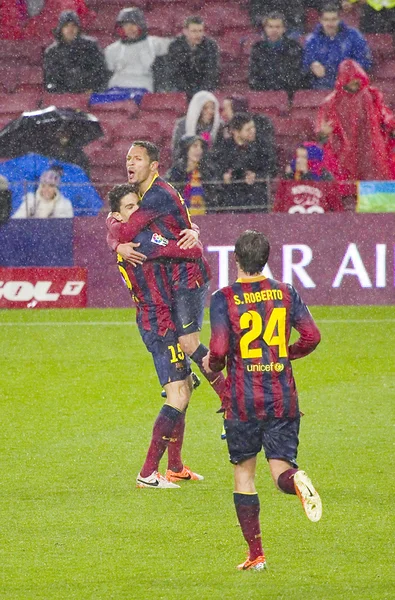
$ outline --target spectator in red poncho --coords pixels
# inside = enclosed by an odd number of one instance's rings
[[[395,119],[393,114],[385,105],[380,92],[370,85],[369,76],[354,60],[344,60],[340,66],[334,91],[326,98],[319,112],[317,124],[318,139],[325,145],[325,167],[340,181],[377,180],[388,180],[394,177],[391,154],[395,129]]]

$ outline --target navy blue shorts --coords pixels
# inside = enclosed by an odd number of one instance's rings
[[[169,330],[164,337],[159,336],[158,334],[150,331],[140,330],[141,337],[148,350],[152,355],[159,382],[163,386],[171,382],[184,380],[191,374],[190,361],[188,357],[183,353],[178,342],[178,337],[176,332]]]
[[[225,419],[224,423],[230,459],[231,463],[237,464],[255,456],[263,449],[265,453],[266,459],[275,459],[284,460],[288,462],[296,468],[297,449],[299,442],[298,436],[299,432],[300,418],[293,419],[287,419],[271,418],[267,420],[260,420],[256,419],[245,422],[244,421],[230,420]]]
[[[190,290],[184,288],[174,291],[173,302],[173,313],[178,335],[179,336],[201,331],[203,321],[206,298],[208,291],[209,284],[207,283],[202,286]]]

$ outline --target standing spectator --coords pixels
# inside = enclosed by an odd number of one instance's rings
[[[209,147],[215,143],[221,122],[219,110],[219,103],[216,97],[210,92],[203,90],[194,95],[189,104],[186,116],[176,121],[172,139],[172,144],[173,162],[179,155],[179,142],[184,135],[190,136],[199,135],[208,143]]]
[[[256,140],[256,130],[252,114],[247,113],[237,113],[230,122],[229,127],[231,134],[231,138],[225,141],[218,151],[213,155],[219,177],[224,183],[219,201],[222,206],[257,211],[267,211],[267,182],[257,181],[268,176],[268,168],[269,160],[264,148],[260,147]]]
[[[302,47],[298,42],[287,37],[285,19],[281,13],[272,12],[265,17],[262,22],[265,35],[265,39],[257,42],[253,45],[250,56],[249,75],[249,85],[252,90],[285,90],[290,94],[302,86],[303,77],[302,72],[302,59],[303,51]]]
[[[359,24],[361,30],[365,33],[395,33],[395,0],[344,0],[342,4],[344,10],[348,12],[353,9],[353,5],[362,4],[362,12]]]
[[[59,173],[55,170],[50,169],[42,173],[40,177],[39,185],[35,193],[27,193],[20,206],[12,216],[12,218],[73,218],[73,207],[71,201],[62,195],[59,189],[61,179]]]
[[[155,36],[149,36],[144,15],[139,8],[125,8],[120,11],[116,20],[116,24],[121,38],[105,48],[105,56],[108,68],[112,74],[109,83],[109,88],[115,87],[122,88],[135,88],[144,89],[150,92],[154,91],[153,65],[157,57],[166,55],[170,44],[173,38],[163,38]]]
[[[395,131],[395,119],[393,114],[384,104],[381,93],[374,87],[370,86],[369,78],[365,72],[355,61],[346,60],[340,66],[335,89],[326,99],[320,109],[317,126],[318,135],[325,148],[325,164],[338,181],[388,180],[393,178],[391,158],[391,148]]]
[[[302,33],[304,29],[304,4],[303,0],[294,0],[290,3],[289,0],[249,0],[249,11],[251,20],[253,25],[259,28],[261,27],[263,18],[270,13],[275,11],[284,15],[286,27],[292,35]]]
[[[274,127],[270,118],[264,114],[254,113],[252,115],[255,126],[256,134],[256,141],[262,149],[262,153],[267,157],[268,176],[273,177],[277,174],[277,158]],[[229,124],[236,113],[249,112],[249,105],[248,98],[242,95],[234,94],[223,99],[221,114],[223,120],[223,124],[220,128],[215,145],[215,151],[218,151],[223,143],[231,137],[231,133]]]
[[[179,157],[168,171],[165,178],[179,190],[187,204],[191,215],[201,214],[205,214],[207,191],[206,182],[210,182],[214,177],[214,170],[207,158],[207,142],[199,136],[185,136],[180,140],[179,151]]]
[[[44,79],[46,91],[60,93],[76,93],[98,91],[105,88],[108,79],[108,75],[103,54],[97,43],[94,39],[81,34],[79,16],[73,11],[64,11],[60,15],[55,34],[56,41],[47,48],[44,55]]]
[[[178,36],[170,45],[168,54],[170,87],[178,91],[185,91],[189,100],[197,91],[206,90],[212,91],[218,87],[219,71],[219,52],[217,43],[205,35],[203,18],[197,16],[190,16],[184,21],[183,35]]]
[[[348,26],[340,20],[338,7],[332,5],[325,5],[321,11],[320,16],[320,23],[306,41],[303,64],[306,73],[310,73],[311,79],[311,87],[317,89],[330,89],[334,87],[339,65],[344,59],[352,59],[359,63],[365,70],[370,70],[372,63],[371,52],[365,39],[357,29]]]

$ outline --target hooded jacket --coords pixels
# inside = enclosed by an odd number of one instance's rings
[[[90,91],[100,91],[106,88],[109,74],[107,70],[103,54],[96,40],[80,33],[80,19],[74,11],[64,11],[60,15],[57,27],[54,31],[56,41],[45,50],[44,59],[44,83],[47,91],[59,93],[80,93]],[[63,37],[62,30],[65,25],[72,22],[76,24],[79,29],[77,37],[71,42],[66,42]]]
[[[340,66],[335,89],[325,100],[318,115],[317,132],[321,131],[323,122],[330,122],[333,130],[325,144],[325,157],[324,166],[339,180],[387,180],[392,178],[390,154],[391,141],[390,134],[395,133],[395,119],[393,114],[384,104],[381,92],[370,85],[369,77],[365,72],[355,61],[346,60]],[[351,82],[358,80],[361,87],[353,93],[344,88]]]
[[[147,26],[143,12],[137,8],[127,8],[121,10],[116,21],[116,26],[121,38],[105,48],[104,52],[108,70],[112,73],[108,87],[135,88],[145,89],[154,92],[153,65],[156,57],[165,55],[173,38],[164,38],[148,35]],[[122,26],[126,23],[135,23],[140,29],[139,36],[135,39],[128,39],[122,33]]]
[[[177,120],[174,129],[172,139],[172,149],[174,161],[179,155],[179,144],[182,137],[186,135],[189,136],[200,135],[211,147],[215,142],[221,123],[218,100],[215,95],[208,91],[203,90],[196,93],[191,100],[188,106],[187,115]],[[212,123],[206,126],[199,123],[200,116],[206,102],[213,102],[215,107],[214,112],[214,117]]]
[[[372,65],[372,57],[371,52],[365,39],[359,31],[340,22],[338,31],[335,37],[332,38],[326,35],[321,24],[317,26],[313,33],[308,37],[305,46],[303,65],[304,70],[310,73],[312,84],[310,86],[316,89],[331,89],[334,87],[337,74],[340,63],[346,59],[353,59],[362,66],[364,70],[369,70]],[[325,68],[325,76],[321,78],[315,77],[310,70],[311,64],[316,61],[320,62]]]

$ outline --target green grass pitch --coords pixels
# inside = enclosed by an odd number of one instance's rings
[[[0,598],[9,600],[208,599],[334,600],[351,599],[381,600],[395,597],[393,538],[394,448],[393,406],[395,394],[395,315],[393,307],[319,307],[311,309],[322,331],[322,343],[314,354],[294,363],[303,416],[298,464],[307,470],[322,495],[324,510],[320,523],[308,522],[297,499],[274,490],[263,456],[259,460],[257,487],[260,495],[262,532],[269,567],[266,573],[236,572],[235,565],[245,559],[245,544],[237,524],[232,497],[232,468],[228,461],[226,443],[220,440],[221,418],[215,412],[219,402],[205,381],[195,393],[188,411],[184,461],[206,478],[203,482],[187,482],[178,490],[135,489],[135,478],[144,459],[153,422],[162,402],[152,362],[141,342],[130,310],[104,310],[0,311],[1,381],[0,478]],[[206,323],[202,337],[207,343],[210,331]]]

